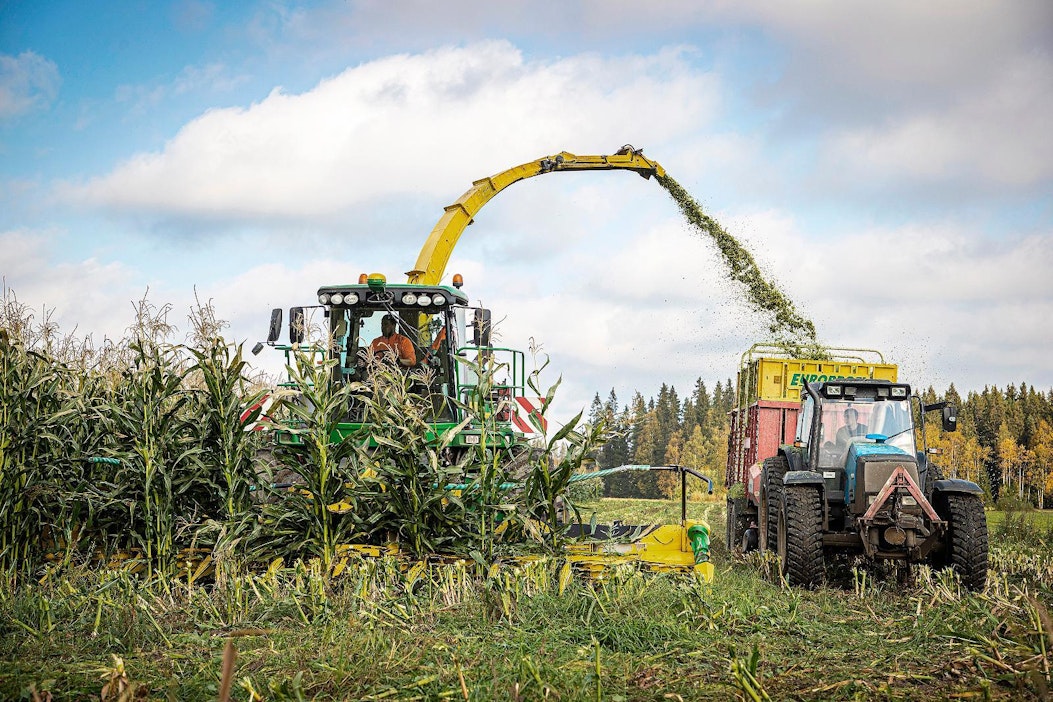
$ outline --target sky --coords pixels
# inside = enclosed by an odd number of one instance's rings
[[[1022,382],[1053,390],[1053,5],[1046,0],[993,2],[674,0],[658,3],[600,0],[238,2],[114,0],[110,2],[0,0],[0,275],[9,294],[78,335],[118,339],[134,319],[133,302],[147,295],[185,335],[193,297],[213,302],[230,339],[251,344],[265,336],[270,308],[314,303],[317,288],[376,271],[402,281],[438,217],[477,179],[559,151],[607,155],[630,143],[658,162],[752,252],[761,268],[813,321],[826,345],[880,350],[914,386],[973,390]],[[446,273],[462,273],[471,301],[492,308],[502,344],[539,347],[548,384],[561,378],[560,411],[569,414],[614,389],[623,405],[637,389],[647,398],[668,382],[685,396],[700,376],[709,386],[734,376],[744,350],[768,339],[768,320],[751,310],[710,243],[689,229],[662,188],[629,172],[551,174],[517,183],[486,205],[460,240]],[[265,352],[252,360],[262,370],[279,372],[279,355]]]

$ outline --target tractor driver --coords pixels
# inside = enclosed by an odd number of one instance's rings
[[[371,342],[371,351],[378,356],[393,355],[400,366],[409,367],[416,365],[416,354],[411,341],[406,337],[396,332],[396,324],[395,317],[390,314],[385,314],[381,322],[381,335]]]
[[[836,438],[836,442],[839,447],[847,447],[853,437],[866,436],[866,427],[858,423],[858,411],[854,408],[850,407],[845,409],[843,415],[846,423],[837,431]]]

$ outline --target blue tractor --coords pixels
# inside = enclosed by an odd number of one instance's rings
[[[908,385],[884,380],[845,379],[806,384],[793,445],[781,445],[776,455],[765,460],[760,478],[759,547],[776,551],[782,573],[793,586],[814,587],[824,580],[827,562],[841,555],[858,555],[872,561],[890,561],[909,577],[911,564],[927,563],[937,568],[953,568],[967,588],[981,591],[986,585],[988,558],[988,534],[981,488],[971,481],[944,478],[939,468],[930,461],[924,438],[925,415],[939,410],[944,431],[957,430],[956,409],[944,403],[924,405]]]

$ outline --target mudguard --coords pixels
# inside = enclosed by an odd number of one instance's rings
[[[825,481],[822,474],[813,471],[797,470],[790,470],[784,476],[783,481],[784,485],[810,485],[825,486]]]
[[[789,471],[805,471],[803,452],[799,449],[789,446],[781,446],[780,453],[784,455],[787,461]]]
[[[974,482],[961,479],[945,479],[935,481],[933,485],[933,494],[940,493],[949,493],[968,494],[983,495],[983,490]]]

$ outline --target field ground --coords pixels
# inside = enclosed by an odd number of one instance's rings
[[[713,527],[716,581],[710,586],[686,576],[645,574],[623,567],[598,584],[567,577],[557,561],[545,560],[483,573],[473,564],[433,565],[407,573],[390,560],[354,563],[328,583],[310,565],[298,564],[248,576],[235,570],[208,586],[178,582],[144,584],[124,573],[55,572],[44,583],[0,586],[0,699],[47,699],[91,699],[123,689],[130,699],[216,699],[225,645],[231,640],[237,650],[232,699],[522,700],[895,699],[1048,699],[1053,626],[1048,610],[1053,604],[1053,514],[992,514],[992,576],[985,594],[963,593],[952,576],[922,569],[913,585],[903,588],[872,573],[848,570],[845,581],[814,591],[788,589],[770,575],[771,563],[731,556],[723,547],[723,505],[718,502],[691,503],[689,517],[707,516]],[[605,500],[582,508],[582,516],[636,523],[678,518],[678,503],[640,500]]]

